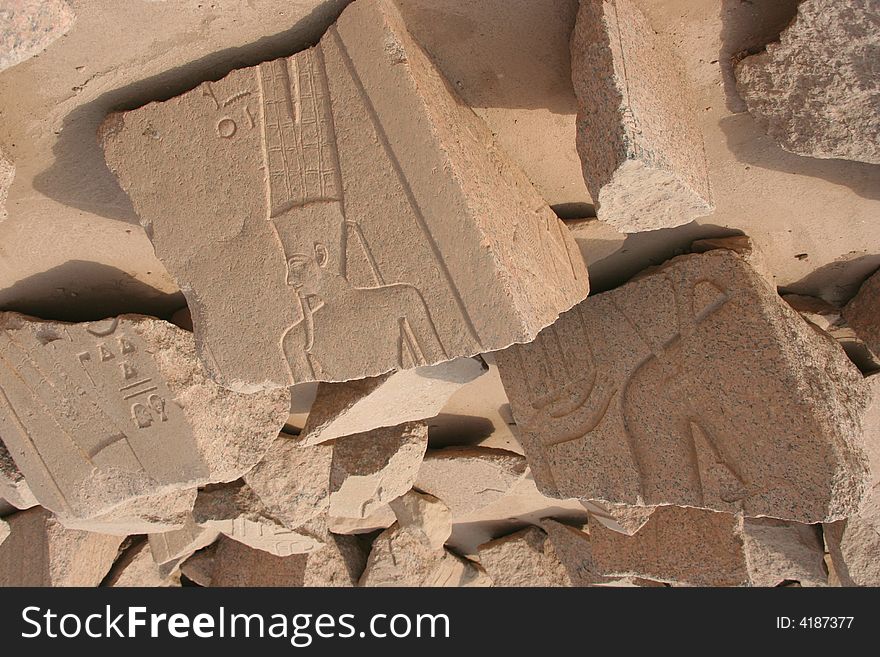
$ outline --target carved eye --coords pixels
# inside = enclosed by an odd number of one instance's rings
[[[218,135],[223,138],[228,139],[235,135],[237,128],[237,124],[230,118],[227,117],[222,119],[217,123],[216,128]]]
[[[317,243],[319,244],[315,244],[315,252],[316,260],[319,266],[324,267],[328,260],[328,253],[326,248],[323,244]]]

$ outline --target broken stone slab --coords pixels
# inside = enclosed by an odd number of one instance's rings
[[[477,447],[451,447],[438,450],[428,450],[415,479],[415,488],[438,498],[451,510],[454,520],[459,521],[502,498],[509,493],[514,486],[526,476],[527,468],[526,459],[520,455],[500,450]]]
[[[138,315],[124,315],[106,320],[75,324],[39,320],[15,313],[1,313],[0,322],[0,431],[7,449],[39,502],[65,520],[82,520],[111,515],[115,509],[137,503],[138,498],[161,496],[209,482],[234,480],[257,463],[275,439],[287,416],[289,397],[286,389],[247,395],[229,392],[206,377],[196,358],[192,335],[166,322]],[[180,503],[171,503],[175,523]]]
[[[10,505],[21,510],[31,508],[38,505],[37,501],[11,456],[2,440],[0,440],[0,497],[7,501]]]
[[[880,586],[880,561],[877,556],[880,552],[880,534],[875,525],[857,516],[852,518],[823,525],[825,544],[830,554],[833,572],[841,586]]]
[[[6,208],[6,203],[8,196],[9,189],[12,184],[15,174],[15,167],[13,162],[7,157],[2,148],[0,148],[0,222],[4,221],[8,215]]]
[[[88,518],[80,518],[59,516],[59,521],[68,528],[121,536],[170,532],[184,527],[191,516],[191,512],[197,496],[197,488],[159,493],[129,500],[115,507],[108,513]]]
[[[762,275],[771,286],[776,286],[775,279],[763,253],[750,237],[746,235],[739,235],[719,238],[707,238],[693,241],[690,248],[692,253],[703,253],[716,249],[727,249],[736,253],[758,273]]]
[[[73,9],[63,0],[16,0],[0,8],[0,71],[15,65],[43,51],[54,41],[68,32],[76,19]]]
[[[4,542],[9,535],[11,531],[11,529],[8,523],[1,519],[0,520],[0,545]]]
[[[107,574],[116,559],[123,537],[99,534],[67,529],[47,510],[37,507],[4,518],[10,528],[10,534],[0,546],[0,586],[98,586]]]
[[[624,245],[627,235],[614,227],[594,217],[574,220],[566,220],[565,223],[577,243],[583,258],[588,267],[618,252]]]
[[[617,289],[591,297],[566,314],[534,341],[495,354],[520,432],[520,437],[539,489],[547,495],[638,506],[680,505],[811,523],[848,517],[857,511],[868,484],[868,468],[862,440],[861,419],[870,397],[861,375],[833,339],[814,330],[777,296],[776,291],[736,253],[720,248],[703,254],[682,256]],[[754,399],[773,400],[773,404],[756,404]]]
[[[459,358],[446,363],[394,372],[380,376],[345,382],[319,384],[316,395],[301,435],[306,444],[314,444],[369,431],[382,427],[393,427],[407,422],[434,417],[438,414],[450,397],[462,387],[487,371],[486,364],[475,358]]]
[[[211,586],[211,581],[213,572],[214,558],[218,543],[214,543],[196,552],[180,564],[181,575],[199,586],[206,587]]]
[[[151,550],[150,542],[146,539],[141,539],[126,550],[117,560],[105,581],[105,585],[113,587],[181,587],[179,572],[164,574],[155,560]]]
[[[443,548],[435,549],[429,546],[414,533],[395,524],[375,539],[364,571],[358,585],[362,587],[482,587],[493,585],[484,571],[478,565]]]
[[[395,515],[400,531],[410,533],[426,546],[435,551],[441,550],[451,533],[452,527],[452,515],[449,509],[442,501],[431,495],[423,494],[413,490],[390,502],[390,506]]]
[[[873,353],[880,356],[880,270],[864,282],[855,296],[843,309],[843,316],[849,325]]]
[[[556,555],[564,567],[567,573],[572,586],[582,587],[603,584],[610,584],[616,580],[602,575],[593,558],[586,525],[579,527],[571,526],[547,517],[540,522],[540,526],[546,533]]]
[[[698,509],[668,506],[657,508],[643,527],[631,537],[612,530],[599,523],[589,523],[589,534],[583,533],[583,539],[599,573],[607,576],[640,577],[667,583],[700,586],[775,586],[787,580],[797,581],[804,585],[825,585],[826,577],[823,562],[824,551],[815,527],[767,518],[745,519],[741,516]]]
[[[481,545],[479,549],[479,561],[496,587],[572,587],[572,581],[547,534],[539,528],[532,526]]]
[[[735,67],[737,89],[759,127],[788,152],[818,158],[839,158],[877,164],[880,160],[880,86],[874,65],[878,45],[877,26],[877,5],[875,0],[805,0],[798,5],[797,16],[781,34],[778,42],[768,44],[765,51],[742,59]]]
[[[587,186],[596,204],[598,218],[626,234],[682,225],[713,211],[705,152],[695,112],[689,101],[685,84],[675,62],[633,0],[582,0],[571,42],[572,78],[578,102],[577,145]]]
[[[390,506],[386,505],[382,506],[365,518],[349,518],[329,516],[327,520],[328,524],[328,529],[333,533],[343,535],[352,535],[370,533],[379,530],[387,529],[396,522],[396,518]]]
[[[205,528],[219,532],[254,549],[262,550],[281,557],[313,552],[325,544],[318,536],[304,528],[291,530],[269,514],[260,499],[242,480],[228,484],[210,485],[200,490],[192,514],[194,521]]]
[[[219,531],[199,526],[191,516],[182,529],[169,532],[150,534],[148,537],[151,553],[162,574],[166,576],[178,568],[178,566],[198,551],[214,543],[219,535]]]
[[[334,449],[333,444],[303,445],[300,439],[282,433],[275,441],[260,462],[242,478],[265,506],[266,512],[290,529],[294,530],[321,515],[328,509],[330,492],[330,476]]]
[[[293,56],[238,70],[173,99],[108,117],[99,134],[108,165],[129,195],[159,257],[189,299],[200,357],[214,380],[242,392],[312,381],[346,381],[477,354],[527,340],[588,293],[587,272],[573,239],[526,178],[497,147],[487,126],[460,101],[407,31],[391,0],[366,0],[349,6],[316,46]],[[169,213],[165,199],[169,190],[176,192],[176,212]]]
[[[633,506],[592,501],[585,503],[585,507],[590,513],[590,517],[601,523],[608,528],[630,536],[640,530],[648,521],[656,507]]]
[[[411,489],[428,445],[428,426],[422,422],[409,422],[395,427],[383,428],[345,437],[336,441],[333,446],[330,481],[329,516],[342,518],[365,519]]]
[[[363,570],[365,556],[356,538],[347,536],[333,537],[324,547],[308,554],[296,554],[284,557],[276,556],[261,550],[257,550],[222,535],[211,558],[210,586],[267,586],[346,587],[355,585]],[[192,571],[185,569],[184,574]]]

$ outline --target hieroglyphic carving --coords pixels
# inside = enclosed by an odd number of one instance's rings
[[[387,0],[365,0],[350,6],[315,48],[235,72],[173,99],[107,118],[100,135],[107,160],[131,198],[159,256],[187,296],[202,361],[213,378],[231,389],[247,392],[312,380],[345,381],[480,353],[530,339],[588,292],[587,273],[571,236],[523,176],[499,150],[486,126],[461,102],[409,34],[395,5]],[[168,188],[177,190],[177,212],[171,213],[157,200]],[[242,323],[236,309],[250,305],[249,321]]]
[[[43,506],[72,516],[85,517],[104,511],[128,499],[153,492],[159,487],[207,474],[192,436],[192,431],[183,412],[170,401],[174,399],[157,369],[149,349],[131,328],[115,319],[89,324],[56,324],[31,322],[19,316],[5,315],[0,330],[0,425],[7,446]]]
[[[532,469],[540,488],[553,495],[640,505],[674,504],[813,522],[857,498],[862,478],[857,428],[852,422],[861,401],[861,379],[841,352],[811,331],[744,260],[732,252],[721,250],[677,259],[619,289],[589,298],[542,332],[532,344],[514,346],[497,354],[499,367]],[[828,402],[841,408],[838,416],[828,418]],[[846,498],[837,487],[841,479],[854,497]],[[802,365],[812,359],[825,365],[813,370]]]

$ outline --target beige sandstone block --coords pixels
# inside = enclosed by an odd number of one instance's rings
[[[874,354],[880,355],[880,272],[877,272],[865,281],[854,298],[844,307],[843,316],[848,324]]]
[[[443,548],[435,549],[429,546],[415,534],[395,524],[375,539],[363,574],[358,585],[364,587],[483,587],[492,585],[485,573],[478,565]]]
[[[311,553],[280,557],[247,546],[224,536],[220,538],[214,552],[209,585],[218,587],[227,586],[346,587],[355,585],[364,567],[364,555],[355,538],[346,536],[334,537],[322,548]]]
[[[148,537],[151,553],[161,572],[166,575],[174,571],[182,563],[198,551],[213,543],[219,537],[219,531],[199,526],[191,516],[187,522],[181,529],[168,532],[150,534]]]
[[[105,577],[117,556],[123,537],[106,535],[66,529],[44,508],[33,508],[4,518],[10,528],[10,535],[0,545],[0,586],[98,586]]]
[[[390,502],[390,506],[395,515],[400,531],[409,532],[421,542],[432,550],[440,550],[450,536],[452,528],[452,515],[448,507],[440,500],[433,496],[424,494],[411,490],[404,495]]]
[[[366,432],[381,427],[393,427],[407,422],[434,417],[438,414],[450,397],[462,387],[488,371],[485,364],[474,358],[460,358],[446,363],[393,372],[382,376],[337,383],[321,383],[300,437],[308,444],[315,444],[329,440]]]
[[[438,498],[450,509],[454,518],[458,521],[503,498],[526,476],[527,468],[526,459],[520,455],[500,450],[476,447],[452,447],[438,450],[428,450],[415,479],[415,488]]]
[[[281,433],[260,463],[242,477],[265,506],[266,511],[290,529],[295,529],[324,514],[329,505],[330,485],[330,476],[333,454],[333,444],[322,444],[311,446],[303,445],[299,439]]]
[[[538,527],[529,527],[512,534],[479,546],[479,560],[496,587],[565,587],[572,586],[572,581],[547,534]]]
[[[672,504],[786,519],[809,523],[845,517],[857,511],[868,484],[868,466],[862,442],[861,418],[870,397],[861,376],[834,341],[805,323],[750,266],[732,251],[721,249],[677,258],[620,288],[587,299],[528,345],[518,345],[495,354],[537,485],[545,494],[639,506]]]
[[[396,522],[396,518],[390,506],[386,505],[380,507],[373,513],[365,518],[342,518],[329,516],[327,520],[328,524],[328,529],[333,533],[343,535],[352,535],[368,533],[389,528]]]
[[[771,519],[744,519],[740,516],[691,508],[659,507],[639,531],[630,536],[609,529],[599,523],[590,523],[589,533],[582,536],[599,573],[609,576],[641,577],[657,581],[696,586],[776,586],[787,580],[797,581],[804,585],[824,585],[827,579],[823,563],[824,552],[815,527]]]
[[[15,65],[43,51],[54,41],[69,31],[76,18],[74,11],[64,0],[5,0],[0,9],[0,71]]]
[[[359,519],[365,519],[411,489],[417,475],[428,445],[428,426],[422,422],[410,422],[394,427],[382,428],[342,438],[334,442],[330,475],[329,515],[333,517]]]
[[[312,552],[324,546],[324,541],[307,528],[289,529],[268,513],[262,502],[243,481],[207,486],[199,492],[193,512],[194,521],[205,528],[218,531],[226,536],[251,547],[281,557]]]
[[[148,540],[142,539],[126,550],[116,562],[106,580],[105,584],[112,587],[180,587],[180,575],[177,571],[165,575],[155,560]]]
[[[4,499],[11,505],[19,509],[25,509],[39,505],[37,501],[20,471],[6,448],[5,444],[0,438],[0,498]]]
[[[880,85],[876,70],[877,49],[880,44],[877,16],[880,8],[877,0],[804,0],[798,7],[797,16],[781,34],[778,42],[770,43],[764,52],[745,58],[736,65],[737,90],[760,127],[784,149],[797,154],[820,158],[839,158],[880,164]]]
[[[623,232],[630,233],[682,225],[713,211],[703,140],[678,65],[632,0],[582,0],[571,43],[573,84],[578,100],[577,145],[587,186],[597,206],[598,218]]]
[[[129,195],[159,257],[187,296],[202,362],[218,383],[243,392],[314,380],[345,381],[481,353],[529,339],[588,293],[587,272],[570,235],[523,175],[496,146],[486,125],[460,101],[407,31],[390,0],[363,0],[349,6],[316,47],[293,56],[237,71],[173,99],[109,117],[100,132],[107,161]],[[167,194],[174,194],[176,211],[168,213]]]
[[[861,517],[857,516],[849,519],[823,525],[825,542],[830,554],[833,571],[841,586],[880,586],[880,533],[877,529],[876,522],[872,523]]]
[[[232,393],[207,378],[197,360],[192,336],[168,323],[143,316],[126,315],[97,322],[73,324],[37,320],[13,313],[0,314],[0,433],[10,453],[40,503],[65,519],[87,519],[105,515],[139,498],[167,494],[209,482],[234,480],[255,465],[271,444],[287,417],[289,397],[285,390],[246,395]]]

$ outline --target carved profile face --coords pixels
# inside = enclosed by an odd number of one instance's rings
[[[320,243],[315,243],[313,254],[307,254],[297,253],[290,257],[287,262],[288,267],[287,284],[293,286],[297,291],[307,295],[315,295],[321,291],[321,280],[324,268],[328,261],[328,253],[326,247]]]

